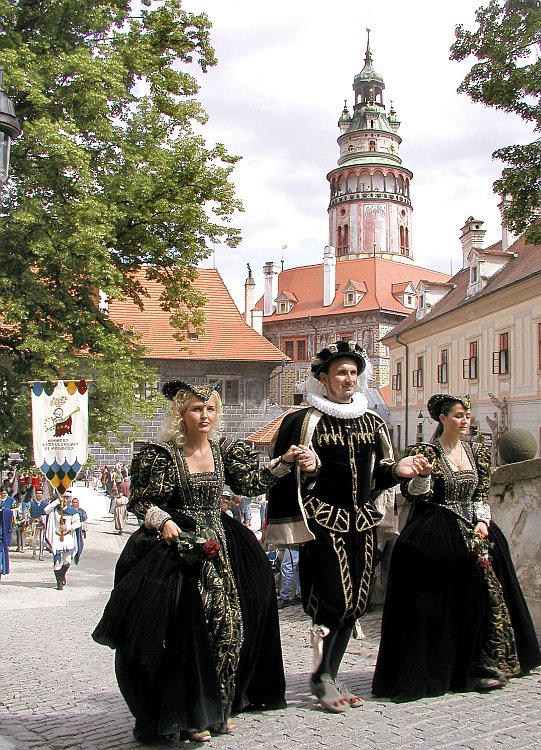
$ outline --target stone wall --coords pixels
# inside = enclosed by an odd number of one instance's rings
[[[501,466],[493,470],[490,495],[490,501],[493,518],[503,531],[508,541],[518,577],[534,623],[537,635],[541,637],[541,458]]]
[[[190,361],[151,360],[151,364],[157,369],[157,381],[155,386],[160,392],[163,384],[169,380],[180,378],[195,382],[220,380],[223,386],[227,380],[235,381],[236,387],[234,397],[225,396],[223,417],[224,427],[223,433],[241,439],[250,435],[265,425],[281,413],[281,409],[269,405],[268,389],[271,372],[275,369],[275,363],[252,361],[237,361],[219,360],[204,362],[195,360]],[[89,445],[89,456],[92,462],[111,466],[119,462],[129,466],[133,455],[146,441],[156,439],[167,410],[158,410],[154,418],[145,420],[141,425],[142,431],[135,437],[129,432],[129,428],[125,429],[126,439],[120,443],[112,440],[112,446],[108,448],[96,443]]]

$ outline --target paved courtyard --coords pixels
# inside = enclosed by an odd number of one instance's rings
[[[11,553],[12,571],[0,584],[1,629],[0,750],[103,750],[141,748],[132,735],[133,721],[116,687],[113,664],[114,652],[93,642],[90,635],[101,615],[111,589],[114,565],[127,537],[115,535],[107,501],[103,493],[77,486],[74,493],[90,516],[86,546],[80,565],[69,570],[67,587],[60,593],[55,587],[50,554],[41,563],[30,554]],[[364,639],[351,641],[343,665],[343,674],[350,686],[366,695],[366,705],[337,716],[320,710],[307,690],[311,656],[308,640],[308,621],[298,606],[281,609],[280,616],[287,682],[287,709],[263,713],[251,713],[237,717],[235,734],[212,739],[209,747],[224,750],[282,749],[313,750],[319,748],[387,750],[421,748],[425,750],[472,750],[541,748],[541,676],[539,672],[513,682],[502,690],[486,694],[457,694],[405,704],[395,704],[370,697],[370,684],[377,651],[381,609],[363,619]],[[130,516],[128,532],[136,530],[136,521]]]

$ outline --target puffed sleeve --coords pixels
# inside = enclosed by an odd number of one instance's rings
[[[434,463],[434,468],[431,475],[424,477],[418,477],[403,480],[400,485],[401,493],[405,499],[411,502],[422,496],[425,500],[432,495],[433,491],[432,485],[434,476],[438,473],[437,455],[432,445],[425,443],[420,443],[413,446],[408,449],[406,455],[410,456],[419,455],[425,456],[431,463]]]
[[[253,497],[264,493],[283,475],[291,470],[291,465],[286,464],[279,458],[273,459],[267,467],[260,467],[259,457],[257,453],[248,442],[240,440],[222,448],[222,454],[224,462],[225,478],[227,484],[235,493],[249,497]]]
[[[491,476],[490,472],[491,466],[491,453],[488,447],[473,442],[472,448],[476,463],[479,480],[478,484],[473,496],[474,517],[477,522],[481,521],[489,525],[491,518],[491,510],[488,501],[488,497],[491,480]]]
[[[131,467],[131,478],[130,497],[127,507],[129,511],[144,519],[146,528],[159,531],[163,525],[171,516],[160,507],[169,503],[175,487],[176,481],[174,466],[171,458],[166,450],[155,445],[149,444],[142,449],[133,459]]]

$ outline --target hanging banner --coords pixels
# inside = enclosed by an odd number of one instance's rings
[[[87,460],[88,434],[88,387],[86,381],[59,381],[55,383],[51,382],[43,383],[36,381],[31,389],[32,410],[33,447],[35,465],[43,472],[53,487],[63,496]]]

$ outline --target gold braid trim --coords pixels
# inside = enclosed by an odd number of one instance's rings
[[[520,667],[514,633],[507,606],[504,599],[502,588],[491,565],[483,574],[488,591],[487,598],[487,612],[481,658],[482,663],[492,668],[495,667],[507,677],[517,676],[520,672]]]

